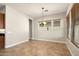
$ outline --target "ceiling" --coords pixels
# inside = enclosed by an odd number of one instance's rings
[[[44,14],[47,15],[51,15],[60,13],[64,12],[65,14],[69,5],[68,3],[17,3],[15,4],[10,4],[10,6],[25,14],[26,15],[31,16],[29,17],[37,18],[42,17],[42,9],[40,8],[44,7],[47,11],[48,9],[48,12]]]

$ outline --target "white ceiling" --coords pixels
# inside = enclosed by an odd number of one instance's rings
[[[9,5],[21,12],[25,14],[26,15],[30,16],[34,18],[37,18],[42,17],[42,9],[41,8],[43,7],[49,11],[44,15],[50,15],[64,12],[65,14],[69,5],[68,3],[23,3],[25,4],[21,3],[17,3],[15,4],[11,4]]]

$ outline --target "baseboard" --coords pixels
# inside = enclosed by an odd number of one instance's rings
[[[68,42],[66,42],[66,45],[71,55],[72,57],[73,55],[73,54],[71,50],[68,46]]]
[[[41,39],[34,39],[32,40],[36,40],[47,41],[54,42],[63,43],[67,43],[65,41],[61,41],[53,40]]]
[[[5,46],[5,48],[9,48],[20,44],[26,42],[30,40],[25,40],[20,42],[19,42],[9,45]]]
[[[79,56],[79,49],[71,42],[69,42],[71,41],[67,39],[66,46],[67,44],[67,47],[69,50],[72,56]],[[75,50],[72,50],[73,49]]]

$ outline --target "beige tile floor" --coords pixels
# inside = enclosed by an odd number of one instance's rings
[[[0,55],[3,56],[70,56],[71,55],[69,51],[64,43],[58,43],[54,42],[42,41],[32,40],[34,41],[29,41],[25,43],[23,43],[13,47],[5,49],[0,49]]]

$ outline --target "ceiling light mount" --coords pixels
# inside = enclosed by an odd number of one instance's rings
[[[44,10],[44,7],[42,7],[42,10]]]
[[[42,8],[43,13],[44,12],[48,12],[48,10],[43,7]]]

